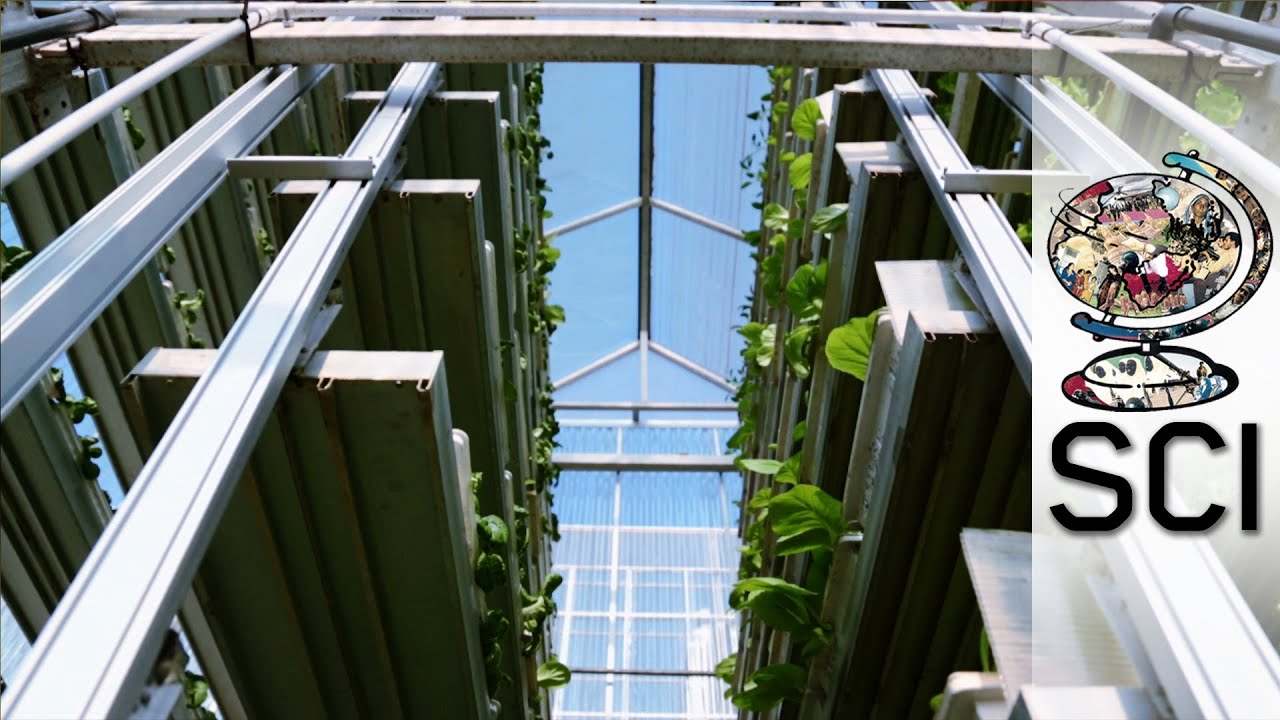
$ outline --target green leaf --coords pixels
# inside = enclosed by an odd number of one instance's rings
[[[804,440],[806,432],[807,422],[808,421],[802,420],[796,424],[792,432],[792,438],[793,442],[800,442]]]
[[[737,657],[736,652],[725,658],[718,663],[715,668],[716,675],[725,683],[732,684],[735,671]]]
[[[817,326],[812,324],[801,324],[788,333],[784,340],[784,355],[790,370],[795,377],[802,380],[809,376],[811,369],[809,357],[809,342],[816,334],[818,330]]]
[[[761,668],[750,676],[744,684],[743,691],[734,695],[732,701],[737,708],[753,711],[763,711],[775,707],[785,700],[798,701],[802,696],[807,674],[806,668],[793,664],[775,664]]]
[[[821,116],[821,108],[816,99],[810,98],[802,102],[796,109],[792,116],[791,123],[792,132],[797,136],[805,140],[811,141],[815,140],[817,123]]]
[[[748,510],[755,511],[767,510],[769,503],[773,496],[773,492],[771,486],[764,486],[758,490],[748,503]]]
[[[502,557],[491,553],[483,553],[477,561],[475,571],[475,581],[477,586],[486,593],[504,585],[507,581],[506,565]]]
[[[788,163],[792,161],[796,158],[796,154],[792,151],[788,151],[780,154],[779,161],[782,163]]]
[[[812,221],[812,227],[817,232],[828,234],[833,233],[843,228],[847,222],[848,204],[840,203],[825,207],[815,212]]]
[[[831,332],[826,341],[825,351],[829,364],[835,369],[849,374],[865,382],[876,322],[882,310],[878,310],[864,317],[854,318]]]
[[[785,288],[788,307],[799,322],[808,322],[818,319],[821,314],[825,292],[828,265],[824,258],[817,265],[807,264],[799,266]]]
[[[776,203],[768,203],[763,210],[763,223],[766,228],[777,230],[784,230],[790,218],[788,211],[780,205]]]
[[[771,500],[769,506],[772,527],[778,538],[776,549],[779,555],[787,555],[816,550],[829,550],[833,549],[845,526],[840,502],[816,486],[801,484]]]
[[[783,464],[777,460],[767,459],[745,459],[741,461],[742,467],[748,471],[766,475],[774,475],[781,469]]]
[[[767,577],[755,577],[741,581],[735,585],[730,598],[731,606],[738,610],[749,609],[767,625],[776,630],[807,635],[817,623],[808,602],[815,594],[801,587],[777,578]]]
[[[797,191],[808,189],[812,164],[812,153],[806,153],[795,158],[788,167],[788,175],[790,184],[793,189]]]
[[[774,482],[782,484],[793,485],[799,483],[802,466],[802,462],[801,453],[796,453],[785,461],[780,469],[774,478]]]
[[[537,683],[538,687],[551,689],[565,686],[571,681],[571,672],[568,667],[558,661],[554,655],[549,660],[537,668]]]
[[[487,515],[477,519],[477,534],[480,541],[481,548],[486,551],[498,551],[506,545],[509,536],[508,529],[504,521],[496,515]]]

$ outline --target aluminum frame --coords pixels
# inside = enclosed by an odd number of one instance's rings
[[[58,355],[67,349],[158,251],[167,238],[187,220],[227,175],[227,161],[255,146],[305,94],[329,72],[332,66],[303,66],[264,69],[149,163],[44,250],[0,289],[0,350],[6,359],[0,366],[0,418],[6,417]]]
[[[331,283],[363,217],[394,164],[394,157],[429,92],[439,83],[441,74],[436,63],[406,64],[352,144],[349,155],[374,157],[378,172],[373,181],[335,181],[315,201],[233,327],[209,372],[200,380],[156,448],[133,489],[90,554],[32,650],[23,671],[6,694],[6,718],[115,717],[127,714],[138,696],[166,628],[182,602],[199,561],[263,423],[300,350],[305,333]],[[68,673],[84,682],[67,687]]]

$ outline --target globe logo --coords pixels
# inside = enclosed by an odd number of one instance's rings
[[[1243,183],[1223,169],[1203,161],[1193,152],[1165,154],[1164,165],[1182,170],[1178,176],[1140,173],[1112,177],[1087,187],[1059,208],[1048,238],[1048,259],[1059,285],[1090,310],[1077,313],[1071,323],[1099,340],[1121,340],[1138,345],[1105,353],[1063,380],[1062,391],[1071,401],[1090,407],[1116,411],[1153,411],[1195,405],[1224,397],[1239,386],[1235,372],[1194,349],[1168,346],[1166,341],[1207,331],[1240,309],[1254,295],[1266,274],[1271,256],[1271,229],[1261,204]]]

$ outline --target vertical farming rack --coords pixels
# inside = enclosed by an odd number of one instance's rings
[[[35,647],[3,695],[4,717],[181,716],[170,629],[178,617],[225,717],[344,716],[548,717],[536,670],[550,656],[535,598],[550,593],[547,482],[556,462],[568,469],[731,470],[732,457],[542,455],[553,424],[541,253],[550,237],[634,208],[641,212],[638,337],[620,352],[655,353],[740,393],[738,405],[601,404],[600,410],[744,411],[743,456],[788,461],[796,487],[818,488],[839,503],[827,578],[812,575],[812,553],[789,553],[765,540],[743,570],[811,587],[830,636],[813,651],[748,607],[729,684],[740,695],[763,684],[762,668],[804,660],[804,693],[782,717],[897,717],[925,715],[940,689],[945,717],[974,717],[982,703],[1013,704],[1016,717],[1055,717],[1062,691],[1016,684],[1017,613],[981,619],[1014,627],[995,639],[1003,674],[950,675],[978,652],[980,620],[975,597],[1029,568],[1029,523],[1030,254],[1019,234],[1032,177],[1068,182],[1144,167],[1144,158],[1189,130],[1252,185],[1274,194],[1280,171],[1258,147],[1279,147],[1276,26],[1199,7],[1097,2],[979,13],[941,2],[719,6],[669,4],[170,2],[56,3],[3,1],[3,191],[26,247],[6,249],[1,335],[3,593]],[[1231,663],[1249,688],[1189,655],[1184,618],[1243,603],[1210,551],[1185,560],[1180,583],[1156,587],[1140,579],[1171,550],[1154,537],[1104,557],[1133,636],[1119,633],[1127,671],[1077,678],[1075,700],[1123,717],[1243,715],[1277,701],[1276,630],[1223,611],[1202,632],[1240,639]],[[743,233],[653,196],[653,64],[761,64],[775,68],[762,226]],[[649,339],[652,208],[752,241],[783,283],[800,271],[825,278],[808,303],[774,302],[763,271],[750,317],[763,331],[748,342],[775,359],[743,390]],[[544,233],[538,122],[542,62],[641,62],[641,178],[636,199]],[[1147,146],[1132,147],[1040,71],[1124,89]],[[885,307],[865,325],[877,348],[861,378],[831,367],[821,349],[835,328]],[[1233,134],[1197,113],[1187,75],[1255,94]],[[48,369],[65,352],[93,403],[102,445],[75,435],[75,403]],[[129,492],[115,514],[87,477],[104,449]],[[741,534],[751,538],[758,494],[780,471],[746,468]],[[1057,155],[1059,168],[1032,168],[1036,144]],[[560,380],[569,383],[616,359],[607,357]],[[779,717],[779,709],[743,707],[743,717]],[[792,112],[808,102],[817,111],[793,128]]]

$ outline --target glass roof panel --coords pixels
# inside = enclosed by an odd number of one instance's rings
[[[739,164],[747,155],[757,151],[750,135],[761,124],[745,117],[761,105],[759,98],[770,90],[767,72],[761,67],[709,65],[659,65],[655,68],[654,191],[655,197],[739,229],[754,213],[750,205],[756,194],[755,187],[741,188],[745,178]]]
[[[636,339],[638,310],[638,211],[631,210],[579,229],[554,241],[562,254],[552,275],[550,302],[564,306],[567,321],[554,332],[551,343],[550,370],[552,378],[559,378],[603,356]],[[559,208],[559,203],[549,203],[551,207]]]
[[[652,339],[725,378],[740,365],[741,338],[731,327],[742,323],[739,306],[744,305],[754,281],[750,245],[683,219],[659,211],[654,213],[652,274],[653,280],[652,311]]]

